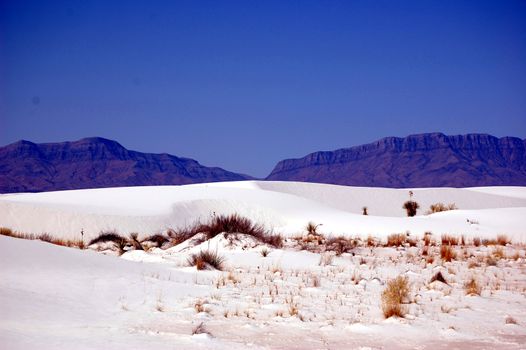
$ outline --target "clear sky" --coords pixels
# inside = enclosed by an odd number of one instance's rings
[[[526,138],[526,1],[439,0],[393,1],[198,1],[58,1],[0,0],[0,144],[4,145],[20,139],[42,142],[74,140],[90,136],[100,136],[116,140],[127,148],[147,152],[164,152],[197,159],[203,164],[265,177],[278,160],[303,156],[314,151],[335,149],[370,142],[385,136],[404,136],[415,133],[440,131],[450,135],[477,132]]]

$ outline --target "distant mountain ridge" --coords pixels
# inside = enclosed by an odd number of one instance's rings
[[[151,154],[128,150],[117,142],[99,137],[93,137],[70,142],[36,144],[28,141],[20,141],[0,148],[0,193],[33,192],[89,188],[152,185],[170,185],[225,181],[234,181],[252,179],[249,176],[230,172],[220,168],[203,166],[193,159],[177,157],[169,154]]]
[[[288,159],[279,162],[266,180],[295,181],[326,183],[344,185],[403,188],[408,187],[460,187],[502,185],[526,185],[526,140],[513,137],[498,138],[487,134],[474,134],[447,136],[441,133],[409,135],[407,138],[388,137],[369,144],[332,151],[312,153],[300,159]]]
[[[412,187],[461,187],[510,185],[526,186],[526,140],[513,137],[498,138],[487,134],[474,134],[447,136],[441,133],[430,133],[398,137],[387,137],[372,143],[333,151],[316,152],[299,159],[289,159],[280,161],[266,180],[311,182],[358,186],[403,188]],[[254,178],[247,175],[234,173],[220,168],[203,166],[193,159],[179,157],[167,154],[151,154],[128,150],[117,142],[99,137],[93,137],[70,142],[36,144],[28,141],[20,141],[0,148],[0,193],[33,192],[89,188],[152,185],[174,185],[209,182],[249,180]]]

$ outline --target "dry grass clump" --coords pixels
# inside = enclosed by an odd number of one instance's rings
[[[481,238],[479,237],[474,237],[473,240],[473,244],[475,247],[479,247],[481,244]]]
[[[502,235],[497,235],[497,239],[496,240],[499,245],[505,246],[510,243],[511,243],[511,241],[506,235],[500,234]]]
[[[450,262],[456,258],[456,254],[454,250],[451,246],[447,245],[442,245],[440,250],[440,254],[443,261]]]
[[[408,277],[399,276],[392,280],[388,281],[386,289],[382,293],[381,299],[382,301],[382,309],[385,319],[393,316],[404,317],[405,313],[404,308],[402,304],[408,297],[410,289],[409,286]]]
[[[445,234],[444,233],[441,237],[441,241],[442,245],[458,245],[459,241],[458,238],[451,235]]]
[[[338,256],[344,253],[350,252],[352,249],[356,247],[356,243],[353,239],[349,239],[342,236],[339,236],[337,237],[328,238],[325,243],[327,252],[328,251],[334,251]]]
[[[439,202],[439,203],[432,204],[429,209],[426,213],[428,215],[434,213],[458,209],[454,202],[446,205],[442,203]]]
[[[189,257],[187,261],[190,266],[195,266],[199,270],[206,270],[210,269],[223,270],[223,264],[226,259],[215,251],[207,250],[203,251],[203,250],[198,253],[193,254]]]
[[[487,246],[485,247],[489,246],[493,246],[498,244],[498,243],[496,239],[483,239],[482,241],[482,245]]]
[[[12,229],[4,227],[0,227],[0,235],[8,236],[13,237],[18,237]]]
[[[480,295],[481,293],[481,287],[478,283],[476,279],[473,276],[469,281],[465,283],[464,288],[467,295]]]
[[[403,233],[399,233],[397,234],[392,234],[387,237],[387,242],[386,246],[391,247],[403,246],[406,242],[407,240],[407,235]]]

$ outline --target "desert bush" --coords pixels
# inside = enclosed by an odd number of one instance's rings
[[[352,239],[348,239],[342,236],[337,236],[339,237],[332,237],[326,240],[326,250],[330,251],[334,251],[338,256],[344,253],[349,252],[355,247],[354,243]]]
[[[499,245],[505,246],[510,243],[511,243],[511,241],[506,235],[500,234],[502,235],[497,235],[497,239],[496,240]]]
[[[170,240],[165,236],[161,234],[155,234],[144,238],[140,243],[151,242],[157,247],[161,247]]]
[[[448,245],[442,245],[440,250],[440,254],[443,261],[450,262],[456,258],[456,254],[452,247]]]
[[[458,239],[458,238],[451,235],[445,234],[444,233],[441,237],[441,241],[442,245],[458,245],[459,240]]]
[[[424,245],[425,246],[430,246],[431,242],[431,238],[432,234],[431,232],[425,232],[423,237]]]
[[[96,243],[112,242],[119,243],[123,241],[126,242],[127,240],[125,237],[121,236],[115,232],[113,231],[108,231],[106,232],[102,232],[95,238],[91,240],[88,244],[89,245],[98,244]]]
[[[481,293],[481,288],[480,286],[474,277],[472,277],[469,281],[465,283],[464,288],[467,295],[480,295]]]
[[[473,240],[473,244],[475,247],[479,247],[481,244],[481,238],[479,237],[474,237]]]
[[[320,225],[321,224],[315,224],[315,223],[311,221],[305,226],[305,230],[306,230],[308,234],[315,235],[319,234],[318,233],[317,230]]]
[[[434,213],[458,209],[455,204],[456,203],[451,203],[447,205],[444,204],[439,202],[440,203],[431,204],[429,210],[425,213],[428,214],[428,215]]]
[[[403,206],[403,209],[405,209],[408,217],[412,217],[416,215],[417,213],[417,211],[420,207],[418,203],[412,200],[408,200],[410,201],[406,201]]]
[[[382,305],[382,310],[385,318],[388,318],[394,316],[402,317],[406,314],[402,304],[408,297],[410,289],[407,277],[398,276],[398,277],[392,280],[388,281],[386,289],[382,293],[381,297]]]
[[[203,250],[198,253],[193,254],[189,257],[187,261],[190,266],[195,266],[199,270],[211,269],[212,268],[218,270],[223,270],[223,265],[225,258],[216,251],[207,250],[203,251]]]
[[[482,245],[486,246],[497,245],[498,243],[496,239],[483,239],[482,241]]]
[[[13,237],[18,237],[12,229],[4,227],[0,227],[0,235],[8,236]]]
[[[180,242],[192,237],[198,233],[203,233],[210,239],[222,233],[229,234],[239,233],[249,235],[262,242],[278,248],[282,246],[283,238],[278,234],[272,234],[265,229],[263,225],[254,223],[249,219],[236,214],[230,215],[214,215],[209,222],[204,224],[200,223],[193,224],[194,225],[172,233],[172,236]]]
[[[142,244],[139,242],[138,237],[138,233],[131,233],[130,236],[130,242],[134,247],[134,249],[139,250],[144,250]]]
[[[407,235],[403,233],[397,233],[393,234],[392,234],[387,237],[387,244],[385,244],[389,247],[403,246],[406,242],[407,238]]]

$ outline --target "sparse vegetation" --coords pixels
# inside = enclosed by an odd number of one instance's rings
[[[431,204],[429,210],[425,213],[428,215],[434,213],[458,209],[455,203],[445,204],[438,202],[440,203]]]
[[[397,234],[392,234],[387,237],[387,244],[385,244],[389,247],[394,247],[403,246],[406,242],[407,238],[407,234],[401,233],[395,233]]]
[[[465,283],[464,288],[467,295],[480,295],[481,293],[481,288],[477,281],[473,276],[469,281]]]
[[[210,269],[223,270],[223,265],[225,258],[216,251],[207,250],[203,250],[198,253],[193,254],[189,257],[187,261],[190,266],[195,266],[199,270],[205,270]]]
[[[393,316],[404,317],[405,313],[403,305],[404,300],[408,298],[410,289],[409,286],[408,277],[399,276],[392,280],[388,281],[386,289],[382,293],[381,299],[382,303],[382,309],[385,319]]]
[[[511,241],[506,235],[500,234],[502,235],[497,235],[497,239],[496,240],[499,245],[505,246],[510,243],[511,243]]]
[[[442,245],[440,248],[440,253],[442,260],[446,262],[450,262],[456,258],[456,254],[453,248],[449,245]]]

